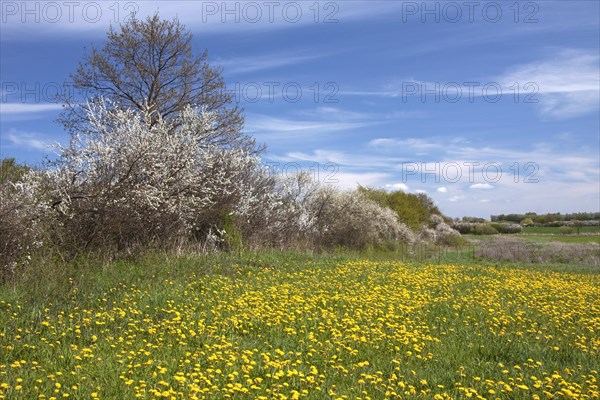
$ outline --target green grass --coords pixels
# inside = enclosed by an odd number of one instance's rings
[[[1,287],[0,298],[0,398],[19,399],[62,397],[118,399],[141,397],[188,398],[308,398],[463,398],[472,397],[529,398],[536,395],[597,397],[600,299],[600,276],[525,267],[447,264],[448,259],[466,257],[460,250],[436,256],[442,263],[393,261],[402,252],[371,251],[372,261],[359,254],[312,255],[272,252],[237,255],[223,254],[176,257],[158,254],[136,259],[103,264],[86,258],[72,264],[55,265],[48,260],[45,273]]]
[[[565,234],[560,232],[558,227],[526,227],[523,233],[517,234],[478,235],[470,234],[462,235],[467,238],[475,241],[484,240],[495,240],[499,237],[538,243],[547,242],[580,243],[596,243],[600,244],[600,230],[596,227],[582,227],[580,234]]]
[[[530,226],[524,228],[524,234],[553,234],[560,235],[560,227],[538,227]],[[579,233],[600,233],[600,226],[584,226],[579,228]],[[577,233],[577,228],[573,226],[573,230]]]
[[[549,242],[578,243],[595,243],[600,244],[600,235],[569,235],[547,234],[525,234],[521,236],[524,240],[532,242]]]

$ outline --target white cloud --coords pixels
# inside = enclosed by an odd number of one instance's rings
[[[347,155],[342,152],[325,150],[321,149],[316,149],[313,153],[295,152],[291,152],[287,153],[283,156],[278,156],[274,155],[270,157],[277,161],[288,162],[308,162],[324,164],[329,163],[333,163],[339,165],[347,165],[349,162]]]
[[[395,190],[400,190],[406,192],[410,191],[409,190],[409,188],[406,184],[402,183],[396,183],[392,184],[386,184],[385,187],[386,189]]]
[[[382,183],[387,179],[389,179],[389,174],[383,173],[361,172],[341,172],[339,171],[328,177],[328,181],[321,183],[328,184],[332,184],[342,189],[353,189],[359,186],[376,187],[381,187]]]
[[[294,65],[319,58],[323,56],[322,54],[311,54],[299,55],[296,53],[273,53],[275,54],[258,55],[254,56],[240,57],[225,59],[215,59],[216,64],[223,67],[226,74],[234,74],[252,72],[281,67],[290,65]],[[260,89],[268,90],[269,88],[265,87]]]
[[[19,114],[37,113],[61,110],[63,105],[53,103],[0,103],[0,115]]]
[[[242,33],[246,35],[250,33],[289,29],[319,24],[368,19],[381,14],[388,14],[393,10],[398,10],[400,6],[397,2],[377,1],[330,2],[321,4],[317,9],[312,2],[253,2],[233,1],[205,2],[183,1],[137,1],[133,2],[90,2],[67,4],[69,2],[33,2],[25,7],[25,2],[15,2],[3,10],[3,31],[2,40],[17,40],[23,37],[22,33],[26,31],[28,36],[37,35],[85,34],[91,36],[104,35],[111,24],[117,26],[125,21],[131,12],[135,11],[138,18],[143,19],[158,12],[162,18],[169,19],[176,17],[194,33],[217,34]],[[31,10],[28,15],[24,14],[24,8]]]
[[[387,116],[382,115],[366,113],[346,110],[336,107],[319,107],[313,110],[308,110],[300,111],[299,114],[306,116],[322,118],[327,118],[335,120],[354,120],[352,121],[361,120],[378,120]]]
[[[538,103],[540,113],[545,116],[556,118],[569,118],[600,110],[600,78],[598,72],[600,68],[600,56],[595,52],[589,52],[578,50],[566,49],[558,52],[553,57],[526,64],[518,65],[509,69],[499,77],[491,77],[486,80],[480,80],[481,85],[494,82],[500,85],[502,92],[514,96],[517,89],[520,102]],[[437,91],[444,97],[453,98],[461,94],[463,99],[468,98],[464,94],[471,93],[478,97],[483,95],[484,91],[471,89],[466,86],[447,85],[443,82],[429,82],[407,77],[407,79],[395,79],[387,84],[380,90],[369,90],[341,91],[340,95],[391,97],[405,97],[418,96],[425,91]]]
[[[346,130],[355,129],[360,127],[367,126],[367,122],[346,122],[330,121],[308,120],[299,120],[273,117],[259,114],[247,114],[246,122],[246,131],[253,134],[270,133],[305,133],[309,135],[318,135],[322,133]]]
[[[392,149],[390,148],[399,149],[424,150],[440,149],[443,145],[441,139],[432,138],[428,140],[417,138],[396,139],[394,138],[377,138],[369,141],[368,145],[373,148]]]
[[[478,183],[476,184],[472,184],[470,187],[470,189],[479,189],[488,190],[493,188],[493,186],[488,183]]]
[[[600,58],[596,52],[587,52],[579,50],[564,50],[559,52],[552,58],[528,64],[520,65],[511,69],[499,79],[503,88],[510,88],[518,81],[522,96],[533,93],[531,99],[539,99],[540,112],[544,115],[559,118],[568,118],[591,112],[598,112],[600,105],[600,78],[598,73],[600,66]],[[525,85],[532,84],[526,91]]]
[[[8,140],[12,145],[14,147],[25,150],[48,150],[52,144],[47,140],[41,137],[43,134],[36,132],[30,132],[20,131],[13,128],[8,131],[6,136]]]
[[[331,162],[336,163],[341,171],[345,171],[344,187],[354,187],[358,183],[365,185],[391,189],[394,182],[402,183],[415,193],[415,187],[428,191],[444,213],[458,217],[466,215],[487,217],[491,214],[534,211],[539,213],[548,212],[570,212],[596,209],[600,195],[599,191],[600,164],[596,148],[577,149],[572,152],[562,147],[541,142],[532,144],[528,147],[507,145],[503,147],[470,145],[447,138],[423,138],[415,141],[386,138],[374,139],[369,142],[369,151],[345,151],[336,146],[330,150],[322,149],[306,152],[298,151],[286,153],[276,161],[295,162],[309,164]],[[422,145],[435,144],[439,146],[424,163],[407,162],[415,157],[414,149],[388,151],[391,145],[399,143],[403,140],[405,144]],[[418,169],[416,173],[410,174],[399,166],[408,164]],[[457,166],[461,176],[457,182],[452,179],[456,174],[455,168],[447,166]],[[501,173],[496,174],[495,167],[501,167]],[[493,163],[493,168],[485,169]]]

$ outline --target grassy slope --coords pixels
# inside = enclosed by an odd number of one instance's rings
[[[4,286],[0,298],[0,389],[6,398],[21,399],[69,395],[74,398],[118,398],[151,397],[158,393],[168,398],[190,398],[193,392],[199,398],[321,398],[370,398],[432,396],[463,398],[476,393],[486,398],[530,398],[534,395],[578,393],[592,397],[598,394],[598,352],[600,344],[600,275],[542,270],[527,267],[397,263],[384,254],[371,254],[382,261],[364,261],[360,255],[319,257],[286,253],[262,253],[238,257],[222,254],[206,257],[179,257],[156,256],[104,265],[84,260],[64,271],[55,270],[36,286],[32,277],[26,285]],[[459,254],[446,254],[439,258],[463,257]]]

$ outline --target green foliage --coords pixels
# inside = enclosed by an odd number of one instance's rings
[[[388,192],[382,189],[360,187],[359,191],[365,195],[370,199],[376,202],[381,206],[389,208],[396,212],[400,220],[409,227],[414,230],[418,230],[421,226],[429,223],[431,215],[441,215],[441,213],[430,197],[423,193],[417,194],[406,193],[402,191],[398,191]]]
[[[499,233],[497,229],[495,229],[492,225],[488,224],[478,224],[473,227],[471,232],[474,234],[479,235],[490,235],[497,234]]]
[[[463,217],[462,218],[462,222],[475,223],[483,223],[487,222],[484,218],[476,217],[471,217],[465,216]]]
[[[575,232],[574,228],[566,226],[563,226],[558,228],[558,232],[565,235],[568,234],[572,234]]]
[[[14,158],[3,158],[0,163],[0,185],[4,185],[4,184],[9,182],[13,183],[18,181],[31,169],[27,166],[22,164],[17,164]]]
[[[490,225],[499,232],[497,233],[506,234],[510,234],[521,233],[523,230],[522,226],[518,224],[510,223],[494,223]]]
[[[518,223],[525,219],[531,219],[533,223],[544,224],[560,221],[567,221],[574,220],[585,221],[600,220],[600,212],[588,212],[568,213],[564,214],[558,213],[548,213],[543,215],[539,215],[534,212],[530,212],[523,214],[509,214],[491,215],[491,222],[499,222],[504,221]]]
[[[225,232],[225,239],[226,249],[231,252],[240,253],[243,251],[243,237],[242,232],[239,228],[236,222],[234,213],[229,213],[224,216],[223,222],[223,228]]]
[[[529,226],[534,224],[533,220],[531,218],[527,217],[520,221],[520,224],[523,226]]]

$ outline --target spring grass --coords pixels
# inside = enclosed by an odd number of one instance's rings
[[[560,272],[538,266],[486,265],[473,261],[462,249],[437,255],[431,250],[420,259],[411,259],[403,252],[371,251],[370,255],[339,252],[327,255],[268,252],[179,256],[152,254],[139,258],[108,263],[85,258],[66,265],[47,260],[45,282],[33,285],[33,277],[2,286],[0,300],[0,397],[8,399],[94,398],[109,399],[147,398],[321,399],[326,398],[368,399],[399,398],[531,398],[564,397],[597,398],[600,337],[600,275],[569,270]]]
[[[529,226],[524,228],[524,234],[553,234],[557,235],[561,234],[560,227],[539,227]],[[579,233],[600,233],[600,226],[583,226],[578,228],[576,227],[571,228],[576,232],[579,228]]]

